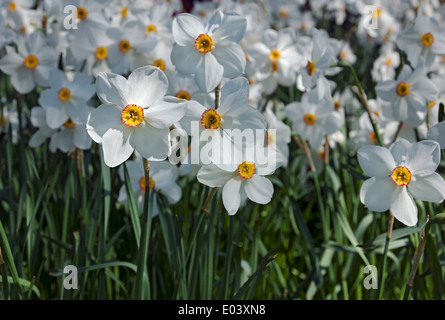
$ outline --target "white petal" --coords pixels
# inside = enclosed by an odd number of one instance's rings
[[[229,78],[234,78],[242,75],[246,66],[246,57],[244,52],[240,45],[236,44],[232,42],[222,43],[216,46],[212,51],[219,63],[223,66],[224,70],[223,76]]]
[[[398,140],[389,147],[389,149],[393,156],[396,163],[399,164],[403,161],[405,161],[408,150],[412,147],[412,143],[405,139],[401,138],[398,139]]]
[[[193,44],[185,46],[174,45],[172,49],[171,56],[171,60],[174,65],[179,72],[186,75],[194,74],[197,70],[198,66],[200,66],[202,62],[201,62],[204,58],[203,54],[197,51]]]
[[[223,75],[224,69],[222,65],[218,62],[213,54],[211,52],[204,54],[202,61],[201,59],[201,64],[197,66],[195,75],[195,79],[196,83],[201,91],[205,92],[209,92],[215,89],[217,85],[221,82]]]
[[[440,162],[440,145],[436,141],[432,140],[424,140],[414,144],[409,150],[407,154],[406,166],[408,167],[413,175],[425,175],[433,173],[437,168]]]
[[[365,181],[362,186],[360,192],[360,199],[363,204],[369,209],[373,211],[380,212],[386,211],[390,208],[391,204],[392,195],[397,187],[393,182],[390,177],[382,178],[378,178],[374,177]]]
[[[265,177],[256,174],[244,184],[245,190],[248,197],[251,201],[261,204],[265,204],[269,203],[273,195],[274,190],[273,185],[271,181]]]
[[[168,98],[167,97],[157,102],[155,105],[154,105],[147,109],[146,109],[144,113],[148,123],[157,128],[169,128],[172,124],[177,122],[184,116],[187,106],[188,102],[178,99],[172,97]]]
[[[93,140],[98,143],[102,143],[102,138],[109,129],[122,130],[124,125],[121,120],[121,109],[113,104],[102,104],[97,108],[91,111],[89,115],[86,127],[87,127],[88,132]]]
[[[443,121],[438,123],[431,127],[427,134],[427,139],[429,139],[437,141],[440,145],[441,149],[445,149],[445,121]]]
[[[370,146],[364,146],[359,149],[357,154],[359,163],[365,174],[371,177],[384,177],[389,176],[396,165],[393,157],[390,151],[386,148],[378,146]]]
[[[160,69],[153,66],[146,66],[137,69],[132,72],[128,78],[128,82],[131,89],[131,94],[127,97],[132,100],[127,102],[130,104],[135,104],[145,109],[162,98],[166,93],[168,86],[168,81],[166,75]]]
[[[409,194],[406,187],[397,187],[395,191],[392,196],[392,199],[390,208],[395,218],[404,224],[408,226],[415,226],[418,220],[417,211],[417,207],[413,199]]]
[[[442,202],[445,197],[445,182],[439,174],[434,172],[433,174],[422,176],[417,176],[412,180],[408,186],[408,191],[412,194],[414,198],[424,201],[437,202]]]
[[[241,178],[232,178],[224,185],[222,195],[224,207],[228,211],[229,215],[234,215],[238,210],[240,206],[241,199],[240,194],[240,190],[242,182]]]
[[[96,86],[97,94],[101,101],[105,103],[115,104],[123,108],[128,104],[128,95],[130,94],[131,90],[130,84],[128,82],[123,76],[117,74],[100,72],[96,79]]]
[[[134,130],[134,144],[135,150],[139,153],[145,158],[152,161],[158,161],[166,159],[168,155],[169,151],[169,129],[167,128],[162,129],[156,128],[147,123],[145,125],[141,125]]]
[[[200,168],[197,175],[197,178],[199,182],[210,187],[220,187],[224,185],[228,180],[234,176],[234,172],[225,171],[213,164],[208,164],[210,165],[205,165]]]
[[[125,161],[130,157],[134,150],[134,149],[131,143],[131,136],[130,132],[126,132],[121,130],[110,129],[102,136],[102,146],[104,154],[104,161],[107,166],[111,167],[115,167],[121,164]]]
[[[203,24],[199,18],[193,15],[186,13],[180,14],[173,20],[172,29],[173,38],[179,45],[184,46],[193,41],[200,35],[198,34],[204,33],[205,29]]]

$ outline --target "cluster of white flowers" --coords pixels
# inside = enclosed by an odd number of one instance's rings
[[[319,152],[327,140],[331,146],[347,141],[356,152],[364,172],[374,177],[363,185],[361,201],[372,210],[381,211],[391,208],[399,219],[410,226],[416,223],[415,203],[408,199],[405,186],[418,199],[441,202],[445,195],[445,187],[439,175],[433,174],[439,163],[438,145],[445,147],[445,123],[438,121],[439,105],[444,94],[445,60],[444,6],[434,1],[298,1],[294,0],[250,1],[221,0],[194,2],[189,12],[184,12],[184,1],[110,0],[0,0],[0,70],[9,76],[14,89],[20,94],[39,93],[38,104],[31,109],[30,123],[36,128],[29,142],[30,147],[39,147],[49,138],[51,151],[89,150],[93,141],[101,145],[106,165],[116,168],[126,161],[135,190],[143,193],[145,186],[141,157],[152,161],[150,187],[166,196],[171,204],[181,199],[181,190],[175,182],[179,175],[194,173],[199,182],[210,187],[221,187],[223,203],[229,214],[235,214],[246,199],[262,204],[271,201],[274,189],[268,178],[279,166],[288,166],[291,131],[307,141],[311,151]],[[351,65],[362,63],[354,51],[358,43],[363,50],[377,53],[368,77],[375,83],[375,98],[368,100],[368,108],[387,146],[401,138],[388,152],[372,148],[358,149],[379,141],[368,115],[362,111],[360,102],[345,85],[333,81],[343,70],[344,62]],[[349,28],[339,40],[317,25],[322,18],[328,18],[335,25]],[[272,97],[284,86],[300,98],[290,97],[285,103]],[[428,157],[428,170],[419,169],[419,157]],[[3,127],[13,110],[4,110],[0,122]],[[419,142],[429,147],[428,155],[420,155]],[[125,189],[121,189],[119,200],[125,201]],[[434,188],[427,197],[421,190]],[[394,183],[389,187],[384,184],[391,179]],[[376,27],[366,24],[376,21]],[[373,153],[380,154],[377,162]],[[351,29],[351,20],[357,24]]]

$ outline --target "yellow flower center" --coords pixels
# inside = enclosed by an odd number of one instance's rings
[[[81,20],[85,20],[87,18],[88,14],[87,10],[85,8],[81,7],[77,8],[77,18]]]
[[[121,115],[121,121],[126,125],[132,127],[136,127],[140,125],[144,120],[144,112],[143,108],[134,104],[129,104],[122,110]]]
[[[347,53],[343,50],[341,50],[339,54],[340,59],[345,59],[347,57]]]
[[[429,101],[428,106],[429,108],[433,108],[435,105],[435,101]]]
[[[145,180],[146,182],[145,176],[144,176],[139,179],[139,185],[143,193],[144,192],[145,192],[146,185],[145,184]],[[150,176],[149,179],[149,183],[150,191],[152,191],[154,187],[154,181]]]
[[[124,39],[125,40],[121,40],[119,44],[119,50],[124,53],[126,53],[131,49],[131,45],[129,41]]]
[[[271,133],[267,132],[266,132],[265,136],[266,144],[269,145],[275,145],[276,139],[275,135]]]
[[[71,95],[71,93],[69,89],[67,88],[63,88],[58,91],[58,98],[62,101],[64,102],[70,99]]]
[[[147,35],[151,32],[157,32],[157,30],[156,26],[152,25],[148,25],[147,24],[146,29],[145,35]]]
[[[210,52],[213,48],[213,41],[211,37],[209,35],[205,34],[201,34],[196,38],[195,43],[195,47],[199,52],[204,53]]]
[[[306,124],[311,126],[314,125],[317,120],[317,117],[313,114],[311,113],[307,113],[305,114],[303,119]]]
[[[106,47],[98,47],[96,50],[96,51],[95,55],[98,60],[103,60],[107,58],[108,56],[108,51]]]
[[[123,18],[126,19],[128,14],[128,9],[129,8],[126,7],[122,8],[121,13]]]
[[[410,87],[407,83],[402,81],[397,85],[396,90],[397,95],[403,97],[410,93]]]
[[[10,2],[8,5],[8,10],[12,12],[16,11],[17,7],[15,2]]]
[[[74,128],[75,124],[71,119],[72,118],[68,118],[68,120],[62,125],[65,127],[69,129]]]
[[[389,66],[393,65],[392,64],[392,62],[391,58],[388,58],[386,61],[386,65]]]
[[[399,166],[394,169],[391,174],[391,178],[397,186],[405,186],[409,184],[411,180],[412,176],[411,172],[408,168],[403,166]]]
[[[160,59],[156,59],[155,61],[154,59],[153,66],[160,68],[163,71],[165,71],[165,67],[166,65],[164,60]]]
[[[424,35],[423,33],[421,40],[423,45],[427,47],[430,47],[434,42],[434,38],[432,34],[430,33],[425,33]]]
[[[238,168],[238,173],[240,177],[246,180],[251,179],[256,172],[256,167],[254,163],[245,161],[239,165]]]
[[[288,14],[287,11],[283,10],[280,10],[278,14],[279,18],[283,19],[287,18]]]
[[[181,90],[177,92],[176,97],[180,99],[191,100],[191,96],[189,92],[185,90]]]
[[[36,56],[32,55],[28,55],[25,59],[24,63],[27,68],[32,69],[36,68],[39,62],[38,58]]]
[[[378,141],[377,137],[374,131],[371,131],[368,137],[369,137],[369,140],[373,143],[377,143]]]
[[[270,60],[274,62],[276,62],[280,57],[280,51],[279,51],[275,49],[273,50],[272,50],[269,56]]]
[[[316,69],[315,64],[314,62],[308,61],[308,62],[306,66],[307,71],[309,76],[312,76]]]
[[[336,100],[334,100],[334,110],[337,111],[340,109],[340,101]]]
[[[378,8],[372,12],[373,19],[374,18],[379,18],[381,13],[381,10]]]
[[[221,117],[216,110],[212,109],[209,109],[204,112],[203,113],[201,119],[201,125],[206,129],[218,129],[221,125]]]

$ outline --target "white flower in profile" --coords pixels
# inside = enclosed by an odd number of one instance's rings
[[[29,37],[17,36],[15,42],[18,52],[11,46],[6,46],[6,55],[0,59],[0,70],[11,76],[11,81],[15,89],[20,93],[25,94],[31,91],[38,85],[45,87],[48,83],[49,75],[51,68],[56,66],[58,56],[56,51],[47,45],[45,36],[39,31],[34,31]]]
[[[413,71],[408,65],[404,65],[399,75],[396,80],[387,80],[378,84],[375,89],[378,96],[382,99],[391,103],[393,118],[399,121],[414,120],[420,120],[425,118],[428,102],[436,99],[438,94],[438,89],[433,81],[427,77],[423,60],[419,60],[419,64]]]
[[[309,145],[311,149],[317,149],[322,145],[326,135],[329,135],[339,130],[343,124],[341,114],[335,111],[333,101],[325,99],[319,100],[318,99],[315,91],[311,91],[302,95],[301,102],[292,102],[286,106],[286,114],[288,118],[292,123],[292,128],[294,132],[298,134],[304,139],[309,141]]]
[[[210,92],[220,83],[223,77],[232,79],[241,76],[246,65],[246,58],[244,52],[239,43],[245,32],[246,28],[246,19],[238,15],[230,13],[224,14],[220,11],[216,11],[209,19],[205,26],[198,17],[186,13],[180,14],[173,19],[172,31],[175,44],[171,53],[171,60],[176,67],[178,71],[184,74],[194,74],[197,85],[203,92]]]
[[[391,210],[397,220],[408,226],[414,226],[418,220],[417,207],[413,197],[419,200],[439,203],[443,201],[445,196],[445,182],[441,176],[435,172],[440,162],[440,145],[434,140],[425,140],[412,144],[406,140],[400,139],[388,148],[377,146],[365,146],[360,148],[358,152],[358,161],[365,174],[371,177],[363,183],[360,192],[360,201],[370,210],[380,212]]]
[[[283,166],[286,167],[288,163],[289,159],[289,144],[291,141],[291,128],[282,121],[277,118],[270,105],[268,105],[263,113],[266,120],[268,130],[266,134],[266,143],[267,147],[270,147],[275,149],[277,153],[277,156],[279,156]]]
[[[250,149],[246,149],[239,161],[237,162],[234,170],[224,170],[213,164],[202,166],[197,175],[197,178],[199,182],[210,187],[223,187],[222,192],[223,205],[230,215],[235,215],[241,205],[247,198],[254,202],[261,204],[268,204],[272,198],[274,190],[272,182],[266,176],[271,174],[278,168],[276,150],[269,148],[262,148],[254,150]]]
[[[169,142],[169,127],[182,118],[185,112],[187,101],[173,97],[165,96],[168,86],[168,79],[160,69],[153,66],[147,66],[134,70],[127,79],[117,74],[100,73],[96,80],[97,95],[103,104],[90,113],[87,124],[87,130],[93,140],[101,144],[104,152],[104,162],[111,167],[115,167],[128,159],[135,150],[145,158],[149,160],[158,161],[163,160],[168,156],[170,147]]]
[[[330,39],[321,31],[315,28],[312,31],[312,50],[309,58],[304,66],[300,70],[302,81],[304,88],[309,89],[316,87],[319,99],[323,97],[329,98],[331,95],[331,90],[329,81],[325,77],[326,74],[331,74],[335,69],[330,66],[336,62],[335,52],[333,46],[329,43]]]

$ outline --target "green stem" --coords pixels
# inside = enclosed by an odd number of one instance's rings
[[[381,270],[382,275],[379,280],[377,295],[377,299],[381,300],[383,295],[384,279],[385,271],[386,267],[387,257],[389,245],[391,238],[394,220],[394,216],[391,210],[389,210],[389,218],[388,223],[387,236],[385,242],[383,257],[380,270]]]
[[[145,176],[145,186],[144,199],[143,210],[141,220],[141,235],[137,261],[137,270],[135,284],[135,299],[140,300],[142,299],[142,295],[144,279],[144,274],[148,280],[147,264],[149,241],[149,230],[151,226],[151,216],[149,208],[150,192],[149,162],[146,158],[142,159],[143,163]]]
[[[337,63],[330,66],[332,67],[336,67],[336,66],[349,68],[350,71],[353,77],[357,87],[357,89],[353,88],[352,88],[359,97],[362,103],[365,108],[374,131],[377,141],[380,146],[384,146],[383,141],[381,136],[376,122],[372,116],[369,105],[367,100],[366,95],[362,87],[355,71],[353,67],[349,64],[343,61],[341,61]]]

